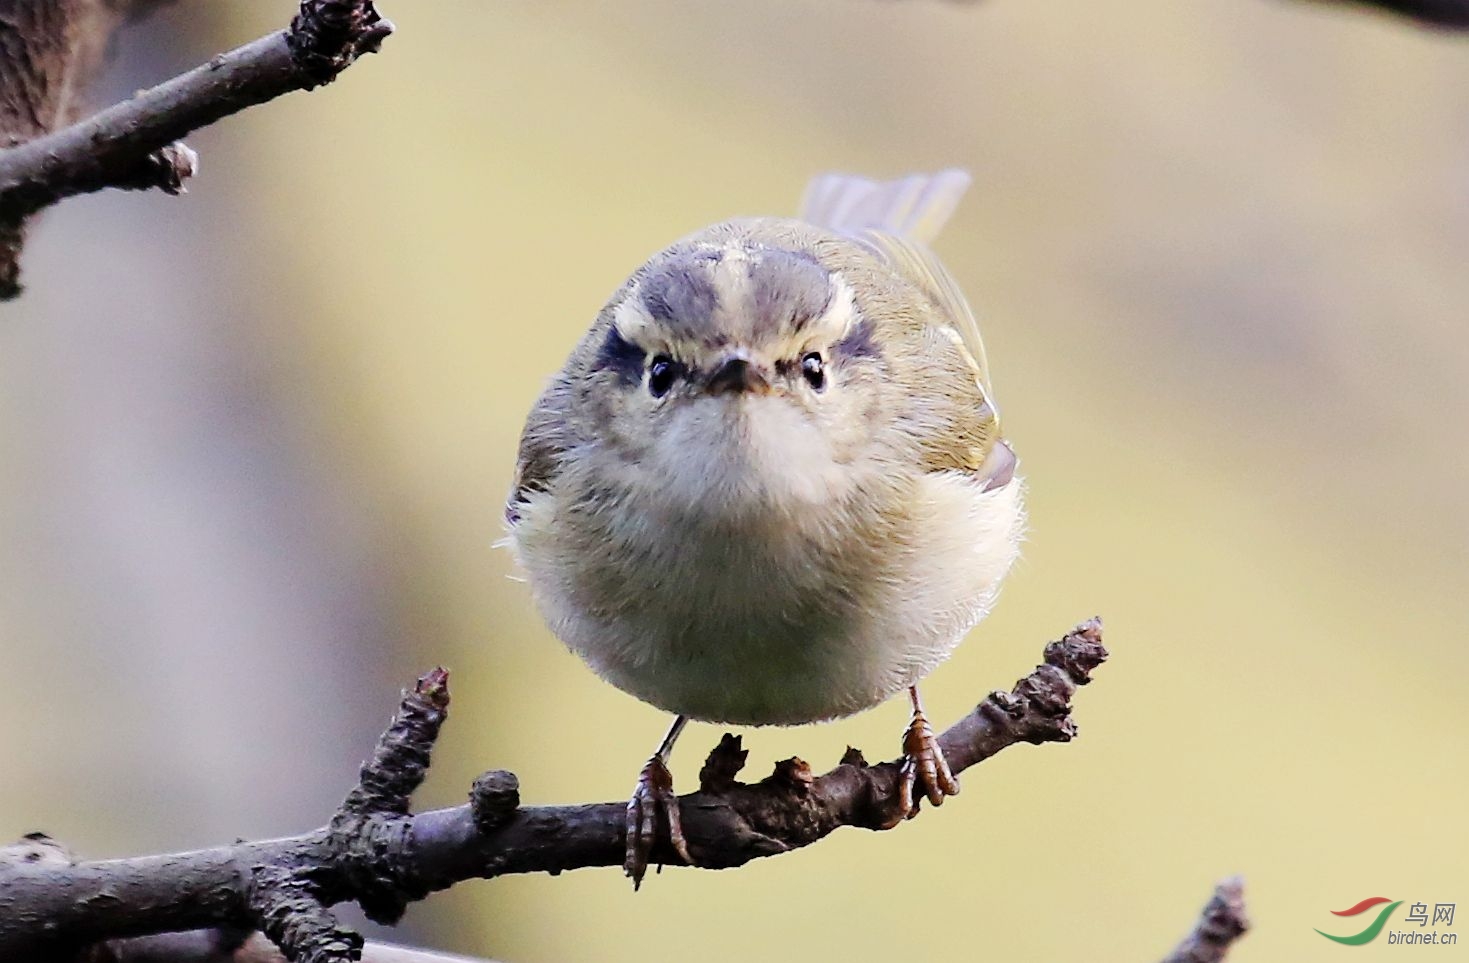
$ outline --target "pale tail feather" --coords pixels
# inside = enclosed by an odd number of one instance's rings
[[[940,307],[970,353],[980,388],[997,419],[998,409],[993,397],[984,345],[975,316],[956,283],[928,247],[952,215],[972,180],[965,171],[953,169],[931,174],[917,174],[895,180],[881,182],[850,175],[829,174],[816,177],[809,184],[802,201],[799,217],[808,222],[858,239],[874,249],[898,271],[925,291]]]
[[[923,244],[931,244],[953,213],[972,180],[966,172],[952,169],[932,174],[917,174],[896,180],[881,182],[844,174],[823,175],[811,180],[803,198],[799,215],[803,220],[840,233],[856,234],[864,230],[879,230]]]

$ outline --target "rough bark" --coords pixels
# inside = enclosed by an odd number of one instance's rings
[[[1219,963],[1224,960],[1234,943],[1248,931],[1250,923],[1245,913],[1242,878],[1233,877],[1218,884],[1212,897],[1203,910],[1195,928],[1162,963]]]
[[[0,853],[0,961],[79,952],[109,940],[188,930],[263,931],[292,962],[333,963],[360,958],[361,939],[337,923],[327,907],[354,899],[374,921],[395,923],[409,903],[465,879],[623,864],[626,802],[522,808],[515,776],[498,770],[476,779],[467,805],[411,815],[408,798],[421,782],[449,705],[446,672],[436,668],[408,693],[349,796],[326,826],[297,837],[235,844],[196,852],[82,863],[42,836],[31,837]],[[822,776],[798,759],[783,760],[766,779],[747,785],[736,780],[746,758],[738,737],[725,735],[704,766],[699,791],[680,797],[684,828],[695,863],[702,868],[727,868],[812,844],[844,825],[879,830],[895,824],[900,762],[869,764],[854,749]],[[1077,734],[1070,712],[1072,694],[1106,658],[1100,621],[1094,618],[1045,648],[1044,662],[1008,692],[994,692],[940,736],[940,744],[956,774],[1017,743],[1067,742]],[[653,859],[673,865],[680,862],[664,836],[654,847]]]

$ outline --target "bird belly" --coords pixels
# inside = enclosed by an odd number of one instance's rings
[[[875,705],[926,675],[986,613],[1018,546],[1022,516],[1018,482],[984,493],[968,479],[941,473],[920,478],[897,525],[889,517],[880,533],[848,528],[843,538],[823,519],[762,518],[738,525],[714,525],[651,517],[620,529],[556,510],[553,497],[526,507],[512,539],[543,614],[555,633],[605,680],[663,710],[706,721],[750,725],[795,725],[848,715]]]

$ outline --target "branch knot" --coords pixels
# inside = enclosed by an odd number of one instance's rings
[[[708,755],[699,775],[700,791],[716,794],[728,791],[738,785],[736,778],[748,759],[748,751],[742,747],[742,737],[729,733],[724,733],[716,746]]]
[[[484,773],[475,780],[470,790],[470,806],[476,829],[483,834],[492,833],[509,822],[519,807],[520,803],[518,778],[513,773],[502,770],[493,770]]]
[[[329,83],[363,54],[376,52],[385,38],[394,31],[393,24],[379,15],[371,0],[302,0],[299,10],[285,36],[296,66],[310,79],[312,86]]]

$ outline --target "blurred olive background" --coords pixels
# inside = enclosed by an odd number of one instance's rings
[[[1030,480],[1033,532],[996,613],[925,687],[932,716],[946,722],[1032,667],[1044,643],[1087,615],[1105,615],[1113,659],[1076,701],[1082,738],[1068,746],[1020,747],[965,775],[963,797],[887,835],[847,830],[810,849],[729,872],[666,871],[636,896],[615,869],[469,883],[414,908],[395,938],[513,961],[942,957],[1007,961],[1155,960],[1189,927],[1217,878],[1243,872],[1255,928],[1233,960],[1332,960],[1348,952],[1311,932],[1356,930],[1327,912],[1367,897],[1469,903],[1463,603],[1469,586],[1469,44],[1349,8],[1262,0],[939,4],[830,0],[384,3],[400,32],[331,88],[258,107],[191,138],[203,164],[187,198],[112,194],[65,202],[41,222],[26,257],[28,290],[0,327],[0,833],[45,829],[89,856],[138,854],[315,827],[347,788],[404,684],[435,662],[452,667],[455,707],[421,805],[454,805],[483,768],[517,771],[527,803],[624,799],[666,719],[597,680],[544,630],[504,551],[494,548],[523,414],[605,298],[649,252],[726,215],[791,212],[808,175],[833,168],[883,175],[966,166],[976,185],[939,247],[981,313],[1009,430]],[[96,101],[115,99],[286,22],[291,3],[181,3],[125,33]],[[876,758],[897,753],[906,710],[897,702],[836,725],[745,733],[754,775],[793,753],[826,767],[851,742]],[[676,778],[689,789],[718,729],[693,726],[674,757]]]

